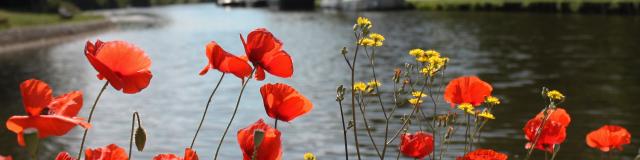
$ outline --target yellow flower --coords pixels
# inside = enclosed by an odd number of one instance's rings
[[[556,100],[560,101],[564,100],[565,96],[560,92],[556,90],[552,90],[548,92],[547,93],[547,97],[551,98],[552,100]]]
[[[434,67],[429,66],[427,67],[421,68],[423,69],[419,72],[421,73],[430,75],[434,75],[437,71],[437,69],[432,68]]]
[[[478,113],[478,116],[481,117],[488,119],[495,119],[494,115],[486,110],[482,111],[479,115]]]
[[[422,91],[414,91],[413,93],[412,91],[412,96],[417,98],[420,97],[425,97],[428,95],[425,93],[420,92]]]
[[[413,49],[409,51],[409,55],[414,56],[422,55],[424,54],[424,50],[420,49]]]
[[[304,154],[304,160],[316,160],[316,159],[315,155],[309,152],[308,152]]]
[[[374,45],[372,46],[379,47],[383,45],[383,42],[379,41],[376,41]]]
[[[384,36],[380,35],[382,34],[375,33],[371,33],[370,35],[369,33],[369,38],[370,38],[377,42],[381,42],[385,40]]]
[[[416,105],[417,104],[424,103],[422,102],[424,101],[419,98],[412,98],[408,100],[410,104]]]
[[[464,104],[460,104],[458,107],[458,109],[462,110],[470,114],[475,114],[473,110],[476,108],[471,104],[469,103],[462,103]]]
[[[371,80],[371,81],[367,83],[368,86],[372,88],[381,86],[382,85],[379,81]]]
[[[486,97],[485,103],[493,105],[497,105],[501,103],[499,99],[497,97],[491,96],[487,96],[489,97]]]
[[[419,56],[415,59],[419,62],[427,62],[428,60],[429,59],[425,56]]]
[[[357,25],[361,27],[365,27],[366,26],[367,28],[371,28],[372,26],[371,20],[370,22],[368,18],[360,17],[358,17],[357,21]]]
[[[354,84],[353,89],[356,91],[367,91],[367,84],[366,84],[363,82],[358,82]]]
[[[430,49],[431,50],[428,50],[424,52],[425,54],[425,56],[430,57],[440,57],[440,53],[434,50]]]
[[[376,43],[373,39],[367,38],[362,38],[364,39],[360,39],[358,43],[359,45],[368,46],[372,46],[376,45]]]

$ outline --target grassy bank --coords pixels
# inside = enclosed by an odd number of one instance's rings
[[[633,13],[640,13],[640,0],[408,0],[406,1],[419,9],[430,10],[472,10],[476,9],[481,10],[537,10],[550,11],[573,12],[610,12]]]
[[[0,30],[5,30],[10,28],[14,28],[32,26],[49,25],[53,24],[70,23],[81,22],[86,21],[103,19],[104,17],[97,15],[79,14],[75,16],[71,19],[62,19],[59,15],[50,13],[36,13],[20,12],[4,10],[0,10]]]

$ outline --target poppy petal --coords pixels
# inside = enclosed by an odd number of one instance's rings
[[[268,125],[260,118],[258,121],[247,127],[239,130],[237,136],[237,140],[240,147],[243,153],[243,160],[250,160],[254,152],[254,146],[253,141],[254,137],[254,133],[256,130],[260,130],[264,132],[264,137],[262,142],[258,148],[256,156],[256,160],[277,160],[281,159],[282,155],[281,140],[280,141],[281,133],[277,129],[273,128]]]
[[[65,134],[77,125],[79,125],[84,128],[90,128],[91,125],[82,121],[81,119],[71,118],[61,116],[49,115],[44,115],[35,117],[23,116],[13,116],[7,120],[6,125],[9,130],[17,134],[19,143],[21,146],[25,146],[22,133],[24,129],[31,128],[37,129],[39,138],[45,138],[51,136],[61,136]]]
[[[39,80],[34,79],[30,79],[21,83],[20,88],[23,102],[26,112],[31,116],[35,116],[39,115],[46,106],[51,102],[53,98],[52,93],[52,89],[46,83]]]
[[[232,73],[237,77],[242,79],[242,78],[250,76],[252,70],[250,65],[244,60],[226,51],[219,45],[213,41],[206,45],[206,54],[208,58],[209,62],[207,66],[199,73],[202,75],[206,73],[209,68],[216,69],[222,72],[227,73]]]
[[[311,110],[313,106],[312,105],[310,101],[304,97],[300,96],[296,96],[288,99],[281,104],[279,105],[283,106],[276,109],[278,109],[277,114],[278,112],[277,119],[287,122],[288,122],[300,116],[305,114]],[[274,118],[276,117],[271,117]]]
[[[288,78],[292,76],[293,72],[293,65],[291,57],[284,51],[276,51],[278,52],[268,53],[264,55],[262,62],[264,67],[266,71],[276,76],[283,78]]]
[[[101,80],[106,78],[111,85],[113,87],[117,90],[121,90],[123,84],[122,79],[118,76],[110,69],[93,55],[89,54],[85,54],[87,58],[90,63],[98,72],[97,78]]]
[[[145,70],[132,74],[123,76],[123,84],[124,84],[123,88],[123,92],[129,94],[130,94],[136,93],[148,87],[150,80],[152,76],[151,72],[149,70]]]
[[[107,145],[109,146],[94,149],[90,149],[90,148],[85,150],[85,160],[127,160],[128,156],[125,150],[122,148],[114,144]]]
[[[254,75],[256,80],[261,81],[265,79],[265,73],[263,68],[259,66],[256,66],[256,70]]]
[[[75,117],[79,112],[83,104],[82,92],[78,91],[75,91],[56,97],[53,101],[49,106],[49,115],[57,115],[69,117]]]
[[[184,160],[197,160],[199,159],[197,153],[193,150],[189,148],[186,148],[185,151]]]
[[[76,160],[74,156],[73,158],[68,152],[61,152],[56,156],[55,160]]]
[[[86,54],[90,62],[99,73],[100,75],[105,77],[116,90],[120,90],[124,88],[123,92],[129,94],[136,93],[147,87],[152,77],[149,69],[151,65],[151,60],[145,53],[143,50],[125,41],[109,41],[111,42],[106,42],[99,47],[94,56],[90,54]]]

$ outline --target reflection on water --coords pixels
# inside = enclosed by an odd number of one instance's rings
[[[94,127],[89,133],[88,147],[96,147],[114,143],[123,146],[128,146],[130,116],[133,111],[138,111],[148,132],[148,144],[143,153],[132,153],[137,158],[149,159],[155,154],[168,152],[181,154],[190,141],[209,93],[220,74],[214,73],[201,77],[196,74],[205,64],[204,45],[213,39],[233,53],[243,53],[238,33],[246,34],[255,27],[267,27],[283,41],[286,49],[294,58],[295,73],[292,79],[282,79],[268,76],[266,82],[250,82],[245,97],[221,155],[225,159],[238,159],[242,156],[235,141],[235,131],[261,118],[266,118],[258,90],[260,85],[267,82],[282,82],[289,83],[311,99],[315,105],[313,112],[288,124],[281,125],[285,159],[300,159],[305,152],[313,152],[323,159],[339,159],[342,153],[342,135],[337,105],[334,100],[336,85],[348,83],[348,70],[338,50],[352,43],[351,28],[355,15],[339,13],[311,12],[282,12],[254,9],[224,9],[209,4],[162,7],[153,10],[171,19],[172,23],[162,27],[143,29],[122,29],[37,50],[0,55],[0,122],[4,124],[9,115],[24,114],[17,85],[22,81],[33,77],[47,81],[57,94],[79,89],[84,92],[86,107],[80,115],[88,116],[88,104],[93,101],[102,83],[95,78],[95,73],[82,54],[84,41],[99,38],[103,40],[123,39],[137,44],[149,54],[153,61],[152,70],[154,74],[150,87],[139,94],[125,95],[110,88],[104,94],[95,113]],[[627,127],[634,136],[640,136],[640,125],[634,113],[640,112],[633,99],[640,94],[640,71],[636,67],[640,62],[639,45],[640,17],[585,15],[563,15],[530,13],[435,12],[395,11],[361,13],[374,21],[375,30],[386,36],[385,46],[378,53],[378,74],[386,84],[383,89],[390,90],[390,77],[394,68],[410,60],[406,53],[409,49],[417,47],[434,48],[453,59],[447,78],[463,75],[477,75],[494,85],[494,93],[505,100],[495,114],[498,119],[486,126],[486,133],[477,147],[491,148],[510,154],[514,158],[523,156],[525,140],[521,130],[525,122],[545,105],[538,92],[542,86],[563,90],[569,99],[562,105],[567,108],[573,119],[558,159],[594,159],[601,156],[597,151],[587,148],[584,142],[585,133],[609,122]],[[211,157],[231,111],[241,83],[239,79],[227,76],[219,94],[214,98],[213,107],[195,146],[201,157]],[[81,130],[76,128],[67,136],[47,139],[41,150],[43,157],[50,159],[60,150],[77,152]],[[2,128],[0,134],[0,155],[12,154],[24,158],[25,151],[17,147],[14,134]],[[638,139],[634,138],[623,154],[623,159],[632,159],[638,146]],[[376,128],[383,127],[381,112],[369,114]],[[362,69],[361,80],[366,80],[369,65],[361,62],[358,67]],[[367,155],[376,156],[372,148],[361,133]],[[447,110],[448,104],[439,103],[439,111]],[[461,145],[451,146],[454,153],[461,150]],[[397,129],[400,124],[398,119],[390,126]],[[400,113],[409,113],[409,108],[400,108]],[[374,132],[381,139],[381,129]]]

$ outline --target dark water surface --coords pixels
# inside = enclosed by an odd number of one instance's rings
[[[154,76],[149,87],[139,94],[125,95],[109,87],[99,103],[94,116],[94,127],[89,133],[87,146],[92,148],[114,143],[124,147],[128,146],[131,112],[140,112],[148,134],[148,143],[144,153],[133,152],[135,158],[148,159],[159,153],[177,153],[181,155],[190,142],[207,98],[220,74],[214,71],[205,76],[196,75],[206,63],[203,45],[214,39],[227,50],[237,54],[243,51],[238,33],[246,34],[256,27],[266,27],[284,42],[285,48],[294,58],[295,73],[292,79],[282,79],[267,75],[267,81],[249,83],[238,114],[221,152],[222,159],[238,159],[242,157],[235,138],[237,130],[261,118],[266,118],[258,88],[266,82],[282,82],[290,84],[312,100],[315,106],[312,112],[290,123],[281,123],[279,127],[283,133],[284,159],[301,159],[304,152],[313,152],[321,159],[340,159],[343,153],[342,134],[338,109],[335,99],[335,86],[349,83],[348,69],[339,53],[340,48],[353,44],[351,29],[356,15],[349,13],[321,12],[282,12],[257,9],[227,9],[206,4],[163,7],[152,10],[172,20],[168,25],[151,28],[124,28],[40,49],[0,55],[0,121],[3,125],[10,115],[24,114],[18,86],[21,81],[30,78],[42,79],[51,85],[56,95],[76,89],[84,92],[85,107],[80,116],[87,117],[89,108],[103,83],[95,78],[96,72],[87,62],[82,52],[85,40],[125,40],[136,44],[145,50],[153,60],[152,71]],[[452,59],[448,71],[447,79],[463,75],[476,75],[494,85],[494,95],[503,98],[503,103],[494,111],[497,119],[488,124],[478,147],[491,148],[509,154],[511,159],[521,159],[525,152],[522,128],[527,120],[535,115],[546,103],[539,97],[539,89],[543,86],[563,90],[568,99],[563,105],[573,117],[568,131],[568,138],[563,145],[558,159],[600,159],[601,153],[587,147],[584,140],[588,132],[608,123],[623,125],[633,134],[632,145],[626,146],[621,159],[630,159],[636,155],[639,146],[640,122],[638,102],[640,87],[640,16],[564,15],[532,13],[435,12],[394,11],[361,13],[374,21],[374,30],[386,36],[385,46],[378,53],[378,73],[385,83],[383,89],[390,90],[390,79],[393,69],[411,60],[406,53],[413,48],[434,48]],[[213,153],[230,115],[240,87],[240,80],[228,75],[217,95],[195,147],[202,159],[212,159]],[[81,130],[76,128],[66,136],[46,139],[41,149],[42,158],[51,159],[60,151],[68,151],[75,155],[80,146]],[[25,150],[17,146],[15,135],[2,127],[0,131],[0,155],[12,154],[19,159],[25,159]],[[369,66],[363,62],[358,64],[362,71],[358,79],[368,80]],[[367,155],[375,155],[363,132],[359,132]],[[379,112],[370,114],[375,128],[383,128]],[[451,148],[454,154],[462,151],[462,145],[455,143]],[[448,105],[439,102],[439,111],[447,110]],[[395,119],[390,128],[398,128],[401,122]],[[409,107],[399,109],[400,113],[410,113]],[[376,138],[381,138],[382,130],[375,130]],[[395,145],[389,157],[395,157]]]

